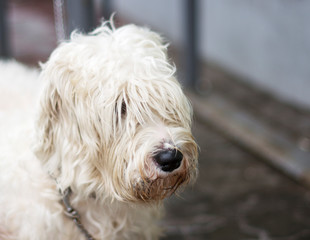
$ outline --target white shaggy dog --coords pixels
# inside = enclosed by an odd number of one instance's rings
[[[0,63],[1,86],[0,105],[0,239],[52,239],[156,239],[162,234],[156,223],[161,212],[161,200],[175,192],[178,187],[195,179],[197,164],[197,146],[191,134],[191,124],[192,112],[191,107],[175,77],[175,67],[169,63],[167,56],[167,47],[159,35],[147,29],[131,25],[111,29],[106,22],[89,35],[73,33],[70,41],[62,43],[53,53],[39,74],[16,63]],[[32,127],[32,111],[39,82],[44,85],[39,105],[36,110],[37,120]],[[78,211],[79,216],[74,215],[74,210]]]

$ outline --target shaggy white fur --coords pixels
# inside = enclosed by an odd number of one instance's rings
[[[72,190],[71,203],[78,210],[81,217],[82,224],[95,239],[156,239],[162,234],[156,223],[161,214],[162,205],[161,200],[175,192],[180,185],[184,185],[194,180],[197,173],[197,146],[191,134],[192,109],[175,77],[175,67],[169,63],[167,56],[167,47],[159,35],[145,28],[129,25],[116,29],[105,23],[90,34],[73,33],[70,40],[61,44],[52,54],[47,63],[43,64],[40,77],[38,71],[29,69],[14,62],[0,63],[0,125],[0,239],[84,239],[84,235],[64,213],[61,193],[70,186]],[[165,169],[166,165],[160,166],[165,159],[157,160],[159,153],[177,151],[182,160],[173,168]],[[35,108],[36,96],[42,81],[43,87],[39,105]],[[37,120],[32,123],[34,109],[36,109]]]

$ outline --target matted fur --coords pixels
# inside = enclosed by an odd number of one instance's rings
[[[105,23],[88,35],[73,33],[70,40],[61,44],[42,67],[42,71],[39,77],[44,86],[37,112],[33,148],[30,143],[31,124],[22,121],[32,117],[30,111],[24,111],[20,123],[21,128],[9,141],[6,135],[0,136],[2,141],[0,160],[0,239],[83,239],[83,235],[64,214],[59,191],[72,187],[72,204],[80,213],[84,226],[97,239],[157,239],[161,232],[155,224],[161,212],[161,200],[175,192],[179,186],[194,180],[197,172],[197,146],[191,134],[192,109],[175,77],[175,69],[167,57],[167,47],[160,35],[145,28],[129,25],[115,29],[112,23],[112,29]],[[172,172],[162,172],[153,159],[156,153],[162,150],[177,148],[183,155],[182,165]],[[6,122],[8,134],[16,128],[4,117],[1,121]],[[30,73],[23,76],[27,80],[34,78]]]

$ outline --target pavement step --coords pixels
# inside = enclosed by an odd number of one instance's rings
[[[199,96],[188,91],[188,95],[193,105],[195,112],[197,118],[215,128],[235,142],[264,159],[275,167],[294,179],[310,187],[310,152],[304,151],[297,146],[299,145],[295,143],[282,134],[276,131],[257,119],[247,112],[243,111],[219,95],[215,94],[211,94],[207,97]]]

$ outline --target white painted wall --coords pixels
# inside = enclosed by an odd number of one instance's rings
[[[287,101],[301,105],[310,109],[310,1],[301,0],[205,0],[199,0],[200,23],[200,49],[201,57],[207,60],[215,62],[262,88]],[[161,31],[178,46],[182,46],[182,36],[184,17],[183,0],[113,0],[114,6],[117,12],[128,19],[151,26],[155,29]]]

